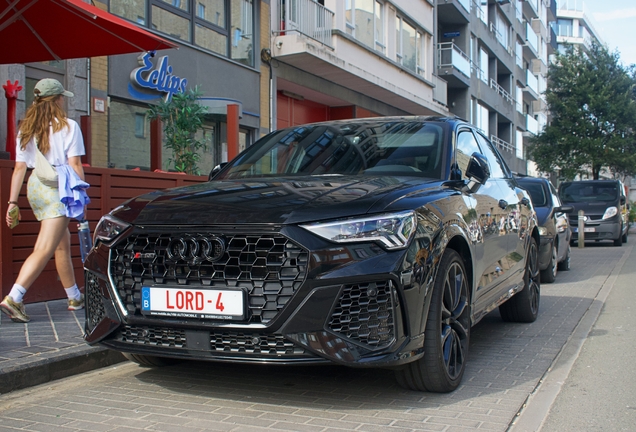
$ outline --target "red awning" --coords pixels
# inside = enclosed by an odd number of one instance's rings
[[[0,0],[0,64],[6,64],[91,57],[149,51],[174,48],[175,44],[153,34],[123,19],[80,0]]]

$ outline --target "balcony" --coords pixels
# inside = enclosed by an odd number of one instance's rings
[[[552,21],[556,21],[557,17],[557,11],[556,0],[550,0],[550,4],[547,8],[548,17],[548,22]]]
[[[510,93],[505,90],[502,86],[498,84],[495,80],[491,78],[490,81],[490,87],[494,90],[502,97],[504,101],[512,105],[514,104],[514,100],[510,94]]]
[[[524,0],[523,3],[523,13],[526,17],[527,19],[532,18],[539,18],[539,9],[538,0]]]
[[[439,22],[445,24],[454,24],[465,25],[470,21],[471,1],[469,0],[437,0],[438,16]]]
[[[444,78],[448,83],[449,87],[454,88],[460,87],[465,88],[469,86],[471,73],[471,62],[468,56],[452,42],[438,43],[438,74]]]
[[[534,31],[530,23],[526,22],[526,42],[523,47],[524,47],[524,55],[530,59],[534,58],[538,58],[538,52],[539,40],[538,36]]]
[[[529,95],[531,99],[536,100],[538,99],[540,94],[539,89],[538,79],[530,70],[526,70],[526,87],[523,92]]]
[[[272,57],[280,67],[277,74],[277,80],[290,83],[293,92],[313,100],[321,94],[322,80],[364,95],[406,113],[428,115],[448,115],[448,109],[434,99],[433,70],[417,68],[417,73],[348,34],[344,17],[336,14],[313,0],[273,0],[271,4],[271,47]],[[430,42],[429,56],[422,59],[422,66],[433,65],[434,46]],[[299,71],[317,78],[308,84],[300,83]],[[415,62],[415,57],[408,57],[409,61]]]
[[[527,132],[535,136],[539,135],[540,131],[539,129],[539,125],[538,121],[534,119],[530,114],[526,115],[526,128]]]
[[[491,141],[500,151],[504,152],[508,152],[514,154],[515,152],[515,146],[499,138],[494,135],[491,135]]]

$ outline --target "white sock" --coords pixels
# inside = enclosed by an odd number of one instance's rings
[[[65,288],[66,294],[67,292],[67,297],[72,300],[76,300],[80,299],[81,295],[81,293],[78,288],[77,284],[76,284],[69,288]]]
[[[9,295],[13,300],[13,301],[17,303],[21,303],[25,294],[26,294],[27,290],[25,288],[18,284],[14,284],[9,294]]]

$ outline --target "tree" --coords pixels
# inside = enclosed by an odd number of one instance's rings
[[[531,141],[529,153],[541,172],[552,172],[558,169],[564,179],[572,179],[577,175],[589,173],[597,180],[603,168],[610,170],[613,175],[636,175],[636,102],[633,91],[636,83],[632,74],[620,64],[618,52],[610,53],[606,47],[594,43],[586,50],[571,47],[563,54],[557,54],[556,61],[550,65],[548,73],[548,84],[545,95],[552,120],[541,133]]]
[[[198,86],[183,93],[175,93],[169,101],[162,100],[147,111],[151,120],[158,119],[162,121],[165,140],[164,146],[172,151],[172,156],[169,160],[176,171],[190,174],[201,175],[197,163],[200,158],[199,151],[205,151],[207,144],[205,139],[197,139],[197,132],[202,129],[203,119],[207,111],[206,107],[200,105],[197,100],[202,94]]]

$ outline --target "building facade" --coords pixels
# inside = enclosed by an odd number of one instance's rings
[[[537,135],[547,123],[546,103],[542,94],[546,87],[547,68],[549,55],[556,49],[556,39],[550,24],[557,17],[555,0],[438,0],[438,67],[440,77],[448,81],[448,103],[450,111],[458,116],[469,120],[487,134],[499,149],[513,171],[526,174],[528,170],[525,149],[531,136]]]

